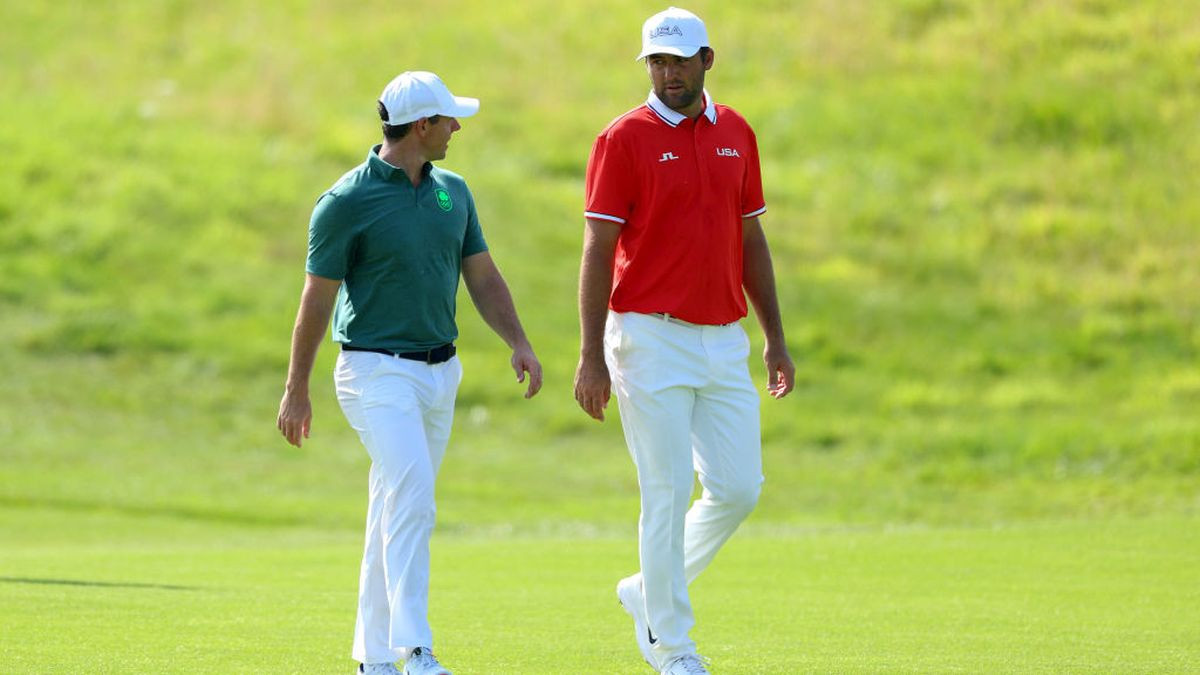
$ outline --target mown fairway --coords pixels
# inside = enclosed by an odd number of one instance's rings
[[[318,193],[363,157],[377,135],[373,101],[384,83],[402,69],[437,70],[457,93],[483,99],[442,163],[470,181],[488,239],[548,374],[542,395],[524,402],[500,344],[461,296],[460,345],[467,377],[440,485],[433,610],[440,650],[457,673],[639,672],[639,661],[611,586],[633,566],[637,491],[616,418],[597,426],[575,407],[570,391],[578,344],[574,301],[585,161],[592,138],[609,120],[644,99],[648,83],[634,56],[641,20],[662,7],[630,2],[441,3],[168,2],[8,3],[0,7],[0,672],[347,672],[367,461],[331,396],[332,348],[324,348],[314,376],[315,433],[302,449],[289,448],[273,429],[300,287],[309,210]],[[763,401],[766,491],[749,528],[696,586],[699,642],[719,673],[871,671],[1183,671],[1200,668],[1200,358],[1200,14],[1192,2],[897,0],[686,4],[707,20],[718,58],[707,89],[755,125],[764,161],[768,230],[800,385],[784,402]]]
[[[1106,522],[1031,524],[989,529],[940,528],[780,531],[751,527],[693,588],[695,608],[705,617],[695,635],[724,673],[861,672],[1182,672],[1200,667],[1196,651],[1200,618],[1200,573],[1195,542],[1178,541],[1193,521],[1171,518]],[[353,625],[344,619],[353,602],[358,533],[206,524],[160,516],[127,517],[109,513],[82,514],[67,537],[60,513],[31,509],[0,521],[6,532],[25,532],[23,547],[0,554],[5,637],[0,656],[9,672],[349,673],[348,646]],[[643,673],[625,615],[616,605],[612,584],[637,559],[630,540],[570,537],[447,536],[435,540],[432,617],[443,659],[464,673]]]

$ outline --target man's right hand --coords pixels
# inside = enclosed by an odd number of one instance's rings
[[[297,447],[301,447],[303,438],[309,438],[312,416],[311,400],[307,394],[289,390],[283,395],[277,420],[277,427],[289,443]]]
[[[303,439],[309,436],[312,413],[308,383],[320,343],[325,334],[342,281],[307,273],[292,339],[291,352],[284,393],[277,418],[277,427],[290,444],[300,448]]]
[[[574,384],[575,398],[582,409],[593,418],[599,421],[604,421],[604,410],[607,406],[610,396],[611,381],[609,372],[605,363],[603,357],[590,358],[581,357],[576,372]]]

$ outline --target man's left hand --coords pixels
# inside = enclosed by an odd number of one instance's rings
[[[768,377],[768,392],[774,399],[781,399],[793,390],[795,385],[795,366],[785,347],[778,348],[768,345],[764,351],[764,361],[766,365]]]
[[[511,364],[516,374],[518,382],[525,382],[527,372],[529,381],[524,397],[528,399],[537,394],[542,385],[542,367],[531,347],[521,347],[514,350],[511,360]]]

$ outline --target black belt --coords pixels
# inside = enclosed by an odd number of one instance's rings
[[[355,351],[377,353],[404,359],[424,362],[428,364],[436,364],[445,362],[456,355],[456,348],[454,344],[449,343],[426,351],[400,352],[384,349],[352,346],[347,344],[342,344],[342,351]]]

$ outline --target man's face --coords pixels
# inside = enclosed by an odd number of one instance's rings
[[[436,123],[426,119],[426,129],[423,139],[429,161],[437,161],[445,158],[448,150],[448,144],[453,133],[459,130],[461,126],[455,117],[439,116]]]
[[[713,60],[712,51],[702,50],[688,58],[667,54],[652,54],[646,58],[647,70],[656,96],[671,109],[690,116],[698,113],[704,86],[705,71],[712,67]]]

